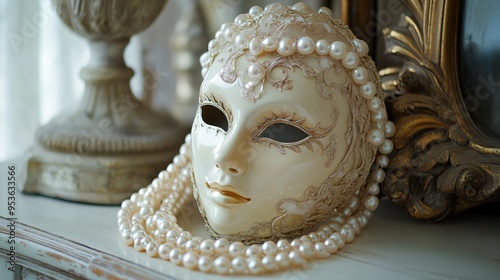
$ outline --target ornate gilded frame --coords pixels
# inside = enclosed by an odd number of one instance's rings
[[[436,221],[469,208],[483,203],[500,199],[500,140],[489,138],[477,128],[466,109],[459,82],[458,63],[458,44],[462,1],[450,0],[406,0],[412,16],[403,16],[400,26],[384,29],[384,36],[388,53],[397,55],[404,59],[404,65],[400,67],[391,67],[380,70],[383,86],[389,97],[386,101],[390,114],[396,125],[397,132],[394,138],[395,146],[383,190],[392,201],[406,208],[407,212],[414,218],[432,221]]]

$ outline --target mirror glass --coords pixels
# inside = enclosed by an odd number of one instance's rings
[[[468,111],[472,119],[481,131],[488,136],[499,139],[500,137],[500,17],[498,13],[500,10],[500,1],[494,0],[475,1],[471,0],[467,0],[463,2],[461,28],[459,42],[459,50],[458,55],[460,80],[464,101]]]

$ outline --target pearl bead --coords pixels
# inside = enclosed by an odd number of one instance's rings
[[[362,57],[368,54],[369,49],[367,44],[365,41],[358,39],[354,39],[353,42],[354,46],[355,44],[356,51],[360,57]]]
[[[380,188],[377,182],[369,182],[366,186],[366,190],[368,194],[373,195],[378,195]]]
[[[182,262],[183,266],[189,269],[193,269],[193,268],[197,267],[198,263],[198,255],[192,252],[186,252],[183,256]]]
[[[277,246],[275,242],[271,241],[267,241],[262,244],[262,252],[266,255],[273,255],[275,254],[277,250]]]
[[[352,77],[354,82],[359,85],[363,84],[367,81],[368,77],[368,75],[367,70],[363,67],[357,67],[353,70],[352,75]]]
[[[214,241],[210,239],[205,239],[207,240],[202,241],[200,245],[200,250],[201,254],[206,255],[210,255],[214,253]]]
[[[262,264],[260,259],[255,257],[251,257],[253,258],[248,259],[248,269],[251,274],[257,274],[261,273],[262,269]]]
[[[395,135],[396,129],[395,124],[391,121],[387,121],[387,123],[385,125],[385,129],[384,129],[386,136],[387,137],[391,137]]]
[[[128,199],[124,200],[121,204],[121,209],[118,211],[122,211],[124,209],[131,209],[135,208],[133,206],[134,204]]]
[[[386,117],[386,113],[385,109],[382,109],[378,111],[373,113],[372,116],[372,120],[376,122],[384,120]]]
[[[154,239],[160,242],[162,242],[166,241],[165,234],[165,232],[157,229],[155,231],[154,229],[153,235]]]
[[[123,243],[129,246],[133,244],[134,243],[134,239],[131,236],[131,231],[129,230],[125,230],[121,232],[121,236],[122,240]]]
[[[238,24],[239,25],[240,25],[248,21],[249,19],[248,15],[246,14],[241,14],[239,15],[235,18],[234,23]]]
[[[348,243],[352,242],[354,240],[355,236],[355,232],[351,225],[350,224],[346,224],[341,228],[340,233],[345,239],[345,242]]]
[[[228,249],[229,253],[230,256],[234,257],[242,255],[245,251],[246,247],[242,242],[237,241],[230,244]]]
[[[365,200],[364,204],[365,208],[370,211],[374,211],[378,207],[379,201],[377,197],[375,196],[370,196]]]
[[[304,55],[308,55],[314,52],[315,50],[315,45],[313,40],[309,37],[301,37],[297,42],[297,49],[299,53]]]
[[[382,144],[384,142],[385,138],[384,133],[379,129],[371,129],[367,134],[368,142],[376,146],[378,146]]]
[[[275,37],[267,37],[262,40],[262,47],[264,51],[268,52],[272,52],[276,50],[277,46],[277,44],[274,38]]]
[[[191,233],[188,231],[182,231],[179,236],[182,237],[186,238],[186,239],[190,240],[192,237]]]
[[[348,217],[347,223],[349,223],[352,227],[354,231],[355,235],[357,235],[361,233],[361,227],[357,218],[355,217],[350,217],[349,219]]]
[[[231,25],[227,25],[229,26],[225,27],[223,31],[224,37],[227,41],[233,41],[235,37],[237,32],[238,32],[237,28]]]
[[[329,253],[332,254],[336,253],[338,249],[337,243],[334,239],[330,238],[329,238],[325,240],[324,243]]]
[[[168,165],[166,169],[166,171],[172,174],[177,174],[179,170],[178,167],[171,163],[171,164]]]
[[[130,230],[131,228],[131,224],[127,222],[122,222],[124,223],[120,223],[119,226],[119,230],[120,232],[126,230]],[[121,219],[120,217],[119,219]]]
[[[209,51],[217,52],[219,49],[219,41],[215,39],[213,39],[209,41],[208,46]]]
[[[278,44],[277,51],[280,55],[285,56],[289,56],[295,53],[294,41],[291,38],[287,37],[282,37]]]
[[[321,230],[328,236],[333,232],[332,228],[329,227],[331,226],[326,225],[322,227]]]
[[[342,248],[345,244],[345,239],[343,235],[339,232],[334,232],[336,233],[332,233],[329,238],[330,238],[336,242],[337,246],[338,249]]]
[[[312,242],[315,243],[319,241],[319,237],[317,233],[316,232],[312,232],[308,234],[309,237]]]
[[[301,14],[306,15],[314,13],[314,12],[310,6],[302,2],[300,2],[295,4],[294,4],[291,9]]]
[[[357,54],[353,52],[348,52],[342,60],[342,64],[345,65],[343,66],[349,69],[353,69],[357,67],[359,63],[359,58]]]
[[[299,247],[299,251],[302,256],[306,259],[310,259],[314,257],[314,246],[312,242],[306,241],[308,242],[303,242]]]
[[[229,244],[228,240],[224,238],[219,238],[221,239],[216,240],[214,244],[215,253],[216,252],[220,254],[222,253],[226,253],[228,252]]]
[[[132,226],[131,229],[131,233],[134,234],[137,232],[144,231],[144,229],[142,225],[140,224],[136,224]]]
[[[209,53],[208,52],[204,52],[200,57],[200,62],[201,66],[206,67],[210,61]],[[163,179],[161,173],[165,171],[166,170],[162,170],[159,175],[158,177],[164,182],[165,182],[169,179]]]
[[[177,238],[179,237],[179,231],[176,229],[173,229],[169,230],[166,234],[167,241],[168,240],[173,242],[177,242]]]
[[[353,211],[350,207],[347,207],[343,208],[341,212],[343,214],[341,215],[348,216],[352,215]]]
[[[241,50],[247,49],[249,46],[249,39],[247,35],[245,34],[239,33],[241,34],[236,35],[235,40],[234,42],[237,48]]]
[[[334,222],[338,222],[336,223],[342,224],[346,221],[345,220],[342,216],[337,215],[333,217],[330,219]],[[331,224],[330,226],[332,226]]]
[[[182,263],[183,259],[183,255],[179,249],[175,248],[173,248],[169,253],[169,257],[171,262],[176,265],[180,265]]]
[[[294,250],[288,254],[288,258],[291,262],[297,266],[302,266],[305,262],[304,258],[301,255],[298,251]]]
[[[383,143],[379,146],[378,151],[382,154],[386,155],[391,153],[393,151],[394,147],[394,146],[393,142],[389,139],[385,139]]]
[[[134,244],[134,249],[139,252],[144,251],[145,249],[145,245],[142,241],[141,243],[143,236],[141,239],[141,237],[136,239],[134,238],[133,246]]]
[[[289,251],[291,248],[290,242],[284,239],[282,239],[278,241],[276,245],[277,245],[277,249],[281,252],[289,252]]]
[[[181,236],[177,238],[176,245],[180,248],[185,248],[186,243],[190,240],[189,239],[185,237]]]
[[[173,244],[169,243],[162,243],[158,248],[158,253],[160,257],[161,258],[165,260],[170,260],[170,256],[169,255],[171,250],[175,248],[175,247]]]
[[[346,56],[347,50],[346,52],[346,47],[344,43],[340,41],[334,41],[330,46],[329,53],[332,58],[335,59],[339,60],[344,58]],[[351,69],[353,68],[348,68]]]
[[[382,168],[384,168],[388,166],[389,164],[389,160],[388,156],[384,155],[379,155],[378,157],[377,155],[376,161],[377,165]]]
[[[248,47],[251,54],[257,56],[263,53],[264,50],[262,46],[262,41],[261,37],[257,37],[259,36],[252,38],[250,42]]]
[[[158,243],[155,241],[151,241],[150,243],[149,241],[145,247],[145,248],[147,255],[151,257],[155,257],[158,253]]]
[[[131,195],[130,200],[131,201],[134,203],[137,203],[142,200],[142,195],[138,194],[139,193],[135,193]]]
[[[248,68],[248,75],[250,78],[251,79],[255,81],[259,81],[263,79],[265,75],[265,68],[261,65],[257,63],[252,63]]]
[[[234,271],[239,272],[243,272],[247,266],[247,264],[246,259],[240,256],[239,256],[232,259],[231,264]]]
[[[367,217],[364,215],[361,215],[357,216],[357,218],[360,224],[361,228],[363,228],[367,225],[368,221]]]
[[[378,183],[382,183],[384,181],[385,177],[385,171],[382,169],[375,169],[371,174],[370,176],[374,181]]]
[[[255,16],[260,15],[263,11],[261,7],[259,6],[254,6],[250,8],[249,13],[250,15]]]
[[[157,229],[167,231],[171,229],[172,227],[172,223],[164,219],[158,219],[156,225]]]
[[[329,256],[329,252],[327,247],[324,243],[320,242],[318,242],[314,244],[315,257],[320,258],[320,259],[325,258]]]
[[[322,7],[318,10],[318,14],[325,14],[331,17],[333,17],[333,12],[327,7]]]
[[[325,39],[321,39],[317,41],[315,45],[315,52],[319,55],[325,55],[329,54],[330,50],[329,48],[330,46],[326,40]]]
[[[224,36],[221,30],[222,30],[222,27],[220,31],[219,29],[215,34],[214,38],[217,40],[221,40],[223,37]]]
[[[367,209],[366,209],[364,210],[363,211],[363,216],[364,214],[367,218],[371,218],[373,214],[373,212]]]
[[[302,235],[304,236],[301,236],[299,240],[300,240],[300,242],[299,247],[301,243],[302,245],[302,242],[312,242],[311,238],[307,235]]]
[[[289,266],[290,262],[289,258],[288,257],[288,252],[281,252],[276,255],[275,260],[277,265],[282,268],[286,268]]]
[[[198,266],[199,270],[203,272],[207,272],[211,270],[213,268],[214,264],[211,258],[207,256],[203,256],[203,255],[199,257],[198,262]]]
[[[269,256],[264,256],[262,259],[262,265],[267,271],[271,271],[275,270],[277,266],[274,256],[273,256],[267,255]]]
[[[228,270],[230,266],[230,261],[228,257],[224,256],[220,256],[215,259],[214,264],[215,271],[220,274],[225,274]]]
[[[369,101],[369,105],[368,107],[370,111],[375,112],[380,111],[378,110],[382,109],[382,100],[376,96]]]
[[[246,247],[245,255],[248,257],[258,257],[260,256],[262,252],[260,246],[254,244],[247,248]]]
[[[361,96],[365,98],[366,99],[371,99],[375,96],[376,90],[376,88],[373,82],[369,81],[367,82],[361,86]]]
[[[324,231],[320,230],[316,232],[315,232],[318,236],[318,240],[320,241],[324,241],[326,239],[327,235]],[[330,232],[328,235],[331,234]]]
[[[360,203],[359,198],[356,196],[352,196],[354,197],[351,197],[347,204],[351,209],[355,210],[359,207]]]

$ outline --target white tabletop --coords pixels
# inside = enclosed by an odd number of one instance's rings
[[[239,277],[247,279],[367,279],[371,278],[380,279],[500,279],[500,210],[492,208],[488,211],[465,213],[436,224],[428,224],[411,219],[398,207],[387,201],[383,201],[366,228],[351,244],[347,244],[338,254],[321,261],[312,262],[307,269],[255,277]],[[75,203],[45,197],[28,195],[16,193],[18,230],[27,229],[36,235],[43,236],[48,240],[40,243],[42,247],[52,242],[63,244],[67,247],[74,248],[76,255],[79,249],[89,263],[87,268],[84,262],[74,270],[89,270],[87,276],[93,278],[100,276],[102,267],[108,265],[111,273],[119,273],[126,278],[134,271],[148,271],[153,273],[145,278],[163,276],[167,278],[192,279],[222,279],[217,275],[211,275],[191,271],[174,265],[158,258],[152,259],[145,254],[136,252],[133,248],[122,244],[119,238],[116,221],[117,206],[100,206]],[[178,219],[182,226],[201,235],[207,236],[198,212],[193,208],[188,208],[186,217]],[[0,216],[7,217],[5,202],[2,198]],[[23,252],[40,251],[28,242]],[[57,257],[58,265],[62,262],[61,257]],[[3,239],[0,246],[5,247],[6,243]],[[0,235],[1,239],[8,238],[4,235]]]

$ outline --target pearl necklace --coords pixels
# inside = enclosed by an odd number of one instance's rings
[[[223,238],[216,240],[192,236],[190,232],[183,230],[177,223],[176,215],[193,200],[191,177],[190,135],[188,135],[178,154],[170,165],[147,187],[140,190],[122,203],[118,215],[118,225],[121,238],[126,245],[133,246],[136,251],[144,251],[151,257],[159,257],[180,266],[209,273],[226,274],[260,274],[301,267],[311,260],[325,258],[341,249],[347,243],[352,242],[365,226],[379,202],[377,196],[380,189],[377,182],[384,178],[378,178],[355,193],[344,207],[333,212],[330,220],[320,226],[319,229],[290,242],[284,239],[277,242],[267,241],[262,244],[247,246],[240,242],[231,242]],[[378,177],[384,176],[382,168],[388,165],[387,156],[382,155],[377,158],[375,166],[379,167],[374,174]]]

